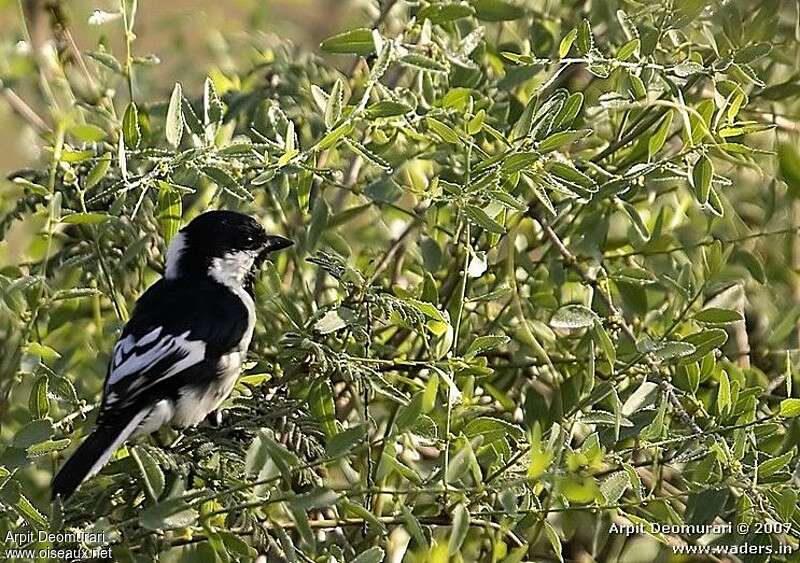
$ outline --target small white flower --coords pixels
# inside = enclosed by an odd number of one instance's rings
[[[95,10],[88,19],[88,24],[98,26],[117,20],[121,17],[121,12],[108,12],[101,10]]]
[[[469,263],[467,273],[470,278],[479,278],[486,272],[488,265],[485,251],[477,251],[472,254],[471,259]]]

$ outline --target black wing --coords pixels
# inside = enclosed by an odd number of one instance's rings
[[[149,288],[139,299],[131,317],[114,349],[106,380],[100,417],[112,406],[114,410],[140,404],[140,399],[156,394],[152,399],[163,398],[187,383],[199,383],[216,376],[213,368],[218,358],[237,346],[248,328],[248,311],[241,299],[221,284],[210,281],[162,279]]]

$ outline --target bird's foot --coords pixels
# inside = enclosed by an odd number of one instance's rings
[[[219,428],[222,426],[223,416],[221,410],[215,410],[209,413],[205,419],[206,423],[213,428]]]

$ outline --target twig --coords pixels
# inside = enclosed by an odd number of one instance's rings
[[[0,79],[0,91],[11,109],[22,118],[38,132],[36,133],[43,134],[49,132],[50,128],[44,120],[19,96],[10,88],[4,85]]]
[[[539,224],[547,237],[558,250],[564,259],[565,263],[575,271],[587,285],[594,288],[596,293],[611,313],[624,333],[631,341],[636,342],[636,336],[632,328],[613,301],[609,293],[598,281],[596,277],[592,274],[581,264],[551,227],[537,217],[533,217]],[[662,392],[684,423],[691,428],[694,433],[702,433],[702,430],[681,404],[675,393],[673,386],[663,375],[657,362],[648,355],[644,359],[651,373],[655,377]]]
[[[366,285],[371,285],[380,273],[385,269],[389,262],[389,261],[399,249],[403,242],[413,231],[420,222],[419,218],[415,217],[406,227],[402,233],[393,241],[376,266],[375,269],[368,279]]]

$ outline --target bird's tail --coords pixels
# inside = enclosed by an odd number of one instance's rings
[[[68,499],[83,481],[97,473],[103,467],[118,448],[136,429],[148,410],[143,410],[121,421],[117,421],[113,424],[103,424],[96,427],[61,468],[52,481],[52,497],[61,496],[62,500]]]

